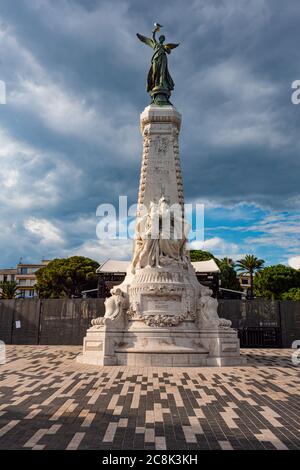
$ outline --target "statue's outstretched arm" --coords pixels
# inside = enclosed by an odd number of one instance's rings
[[[138,33],[137,34],[137,38],[138,36],[139,40],[143,42],[152,48],[154,47],[154,40],[150,38],[144,36]]]

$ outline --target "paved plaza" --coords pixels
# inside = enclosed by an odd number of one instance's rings
[[[300,449],[300,367],[293,366],[291,360],[291,350],[249,349],[241,351],[248,359],[248,366],[224,368],[179,368],[99,367],[82,365],[75,362],[75,357],[81,352],[81,346],[7,346],[7,363],[0,366],[0,449],[165,449]]]

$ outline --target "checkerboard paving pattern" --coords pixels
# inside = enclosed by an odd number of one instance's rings
[[[7,346],[7,363],[0,366],[0,449],[182,449],[300,449],[300,367],[293,366],[291,360],[291,350],[242,350],[248,358],[248,366],[223,368],[144,368],[119,366],[99,367],[77,364],[75,358],[82,348],[75,346]]]

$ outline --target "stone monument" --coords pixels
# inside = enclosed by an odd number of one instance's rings
[[[93,320],[84,340],[83,353],[77,358],[78,362],[99,365],[176,366],[227,366],[242,364],[246,361],[240,357],[238,334],[231,327],[231,322],[218,317],[217,309],[218,301],[211,296],[212,290],[199,284],[186,249],[186,239],[189,227],[184,218],[184,195],[179,153],[179,137],[181,116],[169,100],[174,83],[168,69],[167,55],[179,44],[164,44],[165,36],[160,36],[157,42],[156,33],[161,27],[157,23],[150,39],[139,34],[138,38],[154,50],[146,88],[153,100],[140,115],[140,126],[143,139],[143,148],[134,249],[131,263],[124,282],[111,290],[111,296],[105,300],[105,315]]]

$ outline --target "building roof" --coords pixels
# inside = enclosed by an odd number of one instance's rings
[[[39,263],[40,264],[36,263],[18,263],[17,267],[20,268],[24,267],[27,268],[25,267],[32,268],[38,268],[43,267],[45,266],[44,262],[43,264]]]
[[[114,260],[110,259],[105,262],[97,269],[96,273],[126,273],[127,270],[130,264],[130,261]],[[216,273],[221,272],[213,258],[209,260],[205,261],[191,262],[197,273]]]
[[[244,291],[240,291],[224,288],[220,287],[219,290],[227,292],[231,292],[233,293],[240,294],[241,296],[245,296],[247,295]]]
[[[38,267],[43,267],[49,264],[51,260],[43,260],[39,263],[28,263],[21,261],[18,263],[17,267],[31,267],[33,268]]]
[[[213,258],[212,259],[204,261],[191,262],[194,268],[197,273],[212,273],[216,272],[218,273],[221,271]]]
[[[12,274],[17,274],[17,269],[13,268],[4,268],[0,269],[0,274],[4,275],[9,274],[7,275]]]
[[[107,273],[126,273],[127,270],[130,264],[130,261],[115,260],[109,259],[103,263],[97,270],[96,272],[98,273],[102,272]]]

